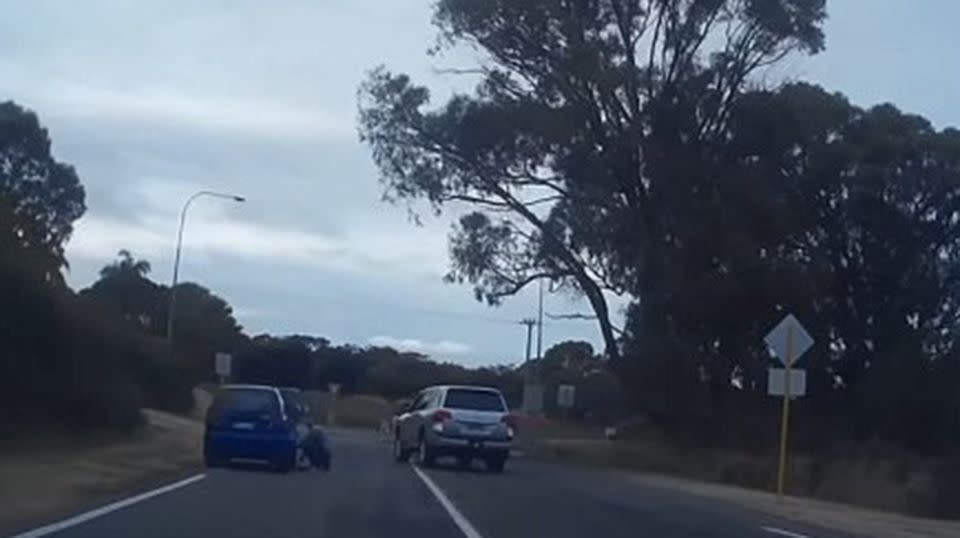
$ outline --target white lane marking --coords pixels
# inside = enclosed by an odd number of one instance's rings
[[[765,526],[760,528],[764,531],[782,536],[785,536],[789,538],[810,538],[806,535],[789,531],[781,529],[774,527]]]
[[[205,478],[206,474],[198,474],[186,479],[98,508],[78,515],[65,520],[41,527],[16,535],[11,538],[37,538],[49,535],[107,514],[131,505],[194,483]]]
[[[454,522],[467,538],[483,538],[480,534],[437,485],[418,467],[414,465],[412,467],[415,472],[431,491],[453,520]]]

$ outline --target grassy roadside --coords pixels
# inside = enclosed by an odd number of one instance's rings
[[[531,422],[519,441],[528,457],[543,461],[616,471],[632,482],[740,504],[747,508],[792,520],[860,535],[911,538],[960,537],[960,522],[918,516],[926,511],[931,500],[930,477],[918,471],[892,473],[889,462],[838,462],[817,470],[807,457],[796,457],[793,462],[793,486],[804,496],[788,496],[782,504],[770,493],[776,468],[774,459],[739,452],[689,448],[681,450],[655,435],[623,441],[607,441],[595,431],[557,423]]]
[[[751,510],[785,519],[860,536],[892,538],[955,538],[960,536],[960,522],[939,520],[908,516],[896,513],[866,509],[838,503],[806,498],[786,496],[781,502],[772,493],[726,485],[700,482],[677,478],[647,474],[629,473],[627,480],[643,486],[669,489],[723,502],[732,502]]]
[[[587,466],[627,470],[664,475],[766,491],[773,489],[777,466],[773,454],[759,455],[733,450],[682,448],[660,441],[609,441],[601,439],[543,439],[530,450],[529,454],[544,460]],[[929,468],[908,466],[908,462],[883,459],[855,459],[818,463],[806,455],[794,455],[790,461],[788,492],[796,495],[875,509],[927,517],[936,515],[934,508],[941,499]]]
[[[0,535],[47,523],[102,504],[122,494],[148,489],[154,485],[167,482],[199,470],[201,466],[202,425],[197,421],[157,411],[145,410],[147,425],[132,436],[95,438],[81,441],[63,436],[23,439],[0,446]]]

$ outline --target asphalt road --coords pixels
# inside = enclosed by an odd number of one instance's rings
[[[518,459],[511,460],[504,475],[487,474],[478,463],[472,471],[441,467],[420,473],[411,466],[392,463],[389,446],[372,433],[344,431],[331,433],[335,464],[331,472],[307,471],[282,474],[256,469],[215,469],[192,483],[46,535],[67,538],[137,537],[388,537],[446,538],[567,537],[748,537],[840,538],[846,535],[783,521],[738,507],[668,490],[640,486],[615,473],[566,468]]]

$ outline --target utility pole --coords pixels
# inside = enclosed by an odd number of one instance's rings
[[[542,359],[543,322],[543,279],[539,279],[538,298],[538,319],[537,326],[538,330],[537,335],[537,351],[536,355],[537,359]]]
[[[532,387],[533,383],[532,366],[530,362],[531,356],[531,348],[533,328],[537,324],[537,320],[532,318],[526,318],[519,322],[526,326],[527,331],[526,348],[524,367],[523,409],[528,413],[533,410],[533,402]]]
[[[524,318],[520,323],[526,326],[527,330],[526,350],[525,357],[525,366],[529,368],[529,364],[531,357],[531,349],[533,329],[537,324],[537,320],[530,318]],[[529,371],[528,376],[529,378]]]

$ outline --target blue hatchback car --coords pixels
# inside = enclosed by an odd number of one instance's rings
[[[204,442],[204,460],[208,468],[239,461],[254,461],[266,463],[285,471],[291,470],[297,466],[300,446],[296,422],[286,415],[282,395],[276,387],[258,385],[225,385],[219,390],[207,412]]]

